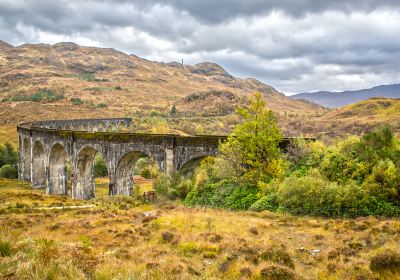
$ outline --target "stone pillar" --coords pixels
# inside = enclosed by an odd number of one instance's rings
[[[164,171],[167,174],[172,174],[174,171],[174,158],[173,147],[167,147],[165,151],[166,155]]]
[[[29,177],[28,181],[32,183],[33,169],[33,146],[32,137],[29,138],[30,145],[30,149],[29,153],[30,151],[29,160]]]
[[[21,137],[19,134],[18,141],[18,180],[23,181],[23,168],[22,151],[22,142]]]

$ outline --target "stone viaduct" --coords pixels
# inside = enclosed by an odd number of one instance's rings
[[[31,182],[34,188],[46,187],[46,193],[51,194],[67,195],[69,185],[73,199],[90,199],[94,197],[94,160],[97,153],[101,154],[106,163],[110,181],[109,188],[109,195],[131,195],[133,190],[133,171],[136,161],[141,157],[150,157],[158,163],[160,170],[167,173],[177,171],[186,173],[194,170],[195,166],[205,157],[216,155],[220,141],[224,141],[227,136],[182,136],[170,134],[148,134],[121,132],[122,128],[128,127],[132,120],[128,118],[112,118],[108,119],[87,119],[42,121],[20,124],[17,128],[19,136],[19,153],[18,176],[20,180]],[[286,137],[281,144],[284,149],[291,140]]]
[[[17,128],[19,136],[19,156],[18,175],[20,180],[29,181],[34,188],[45,187],[48,194],[67,195],[67,184],[71,187],[72,198],[79,199],[89,199],[94,197],[94,183],[93,170],[95,155],[100,152],[106,163],[110,182],[110,195],[131,195],[133,188],[133,169],[136,162],[140,157],[147,156],[153,158],[159,165],[161,171],[166,172],[192,170],[204,157],[216,154],[219,142],[225,140],[227,136],[187,136],[155,134],[147,134],[120,132],[121,128],[129,126],[132,120],[128,118],[113,118],[111,119],[87,119],[42,121],[20,124]]]

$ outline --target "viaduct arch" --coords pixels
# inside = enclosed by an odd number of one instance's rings
[[[93,119],[59,120],[42,121],[20,124],[17,128],[19,136],[19,153],[18,176],[20,180],[31,182],[33,188],[45,187],[48,194],[67,195],[67,183],[71,184],[71,196],[75,199],[90,199],[94,197],[94,184],[93,173],[94,159],[97,153],[101,154],[106,163],[110,181],[110,195],[131,195],[134,183],[131,175],[136,161],[143,156],[151,157],[158,163],[160,170],[167,173],[182,170],[192,169],[203,157],[216,155],[220,141],[224,141],[227,136],[182,136],[170,134],[150,134],[119,132],[121,128],[128,127],[132,120],[128,118],[111,118],[109,119]],[[67,162],[70,166],[70,179],[67,173]]]

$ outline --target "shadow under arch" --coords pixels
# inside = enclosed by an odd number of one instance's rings
[[[196,169],[203,160],[209,157],[215,157],[215,155],[210,155],[199,155],[195,156],[189,160],[184,163],[177,171],[186,177],[191,177]]]
[[[134,183],[133,175],[134,173],[134,168],[136,163],[138,159],[143,157],[147,157],[151,158],[149,154],[143,151],[131,151],[124,154],[118,162],[116,170],[115,179],[115,185],[110,187],[110,195],[131,195],[133,191]],[[157,162],[158,166],[160,164]]]
[[[94,167],[94,165],[96,154],[100,154],[104,160],[104,156],[95,148],[91,146],[85,146],[78,152],[75,165],[75,169],[74,180],[72,188],[72,197],[76,199],[82,199],[87,200],[95,197]],[[106,163],[107,169],[107,173],[110,174],[108,169],[108,165]]]
[[[49,156],[49,166],[48,170],[49,174],[49,182],[46,191],[48,194],[67,195],[67,164],[68,156],[65,150],[64,146],[59,143],[57,143],[52,146]]]
[[[38,188],[45,187],[46,185],[46,164],[45,166],[46,158],[44,148],[42,143],[38,140],[36,140],[33,145],[32,154],[32,185],[34,188]]]
[[[28,181],[32,180],[31,179],[31,143],[29,138],[24,138],[23,141],[23,180]]]

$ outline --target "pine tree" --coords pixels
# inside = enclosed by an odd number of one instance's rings
[[[175,116],[177,112],[176,107],[174,104],[171,109],[170,114],[171,116]]]

